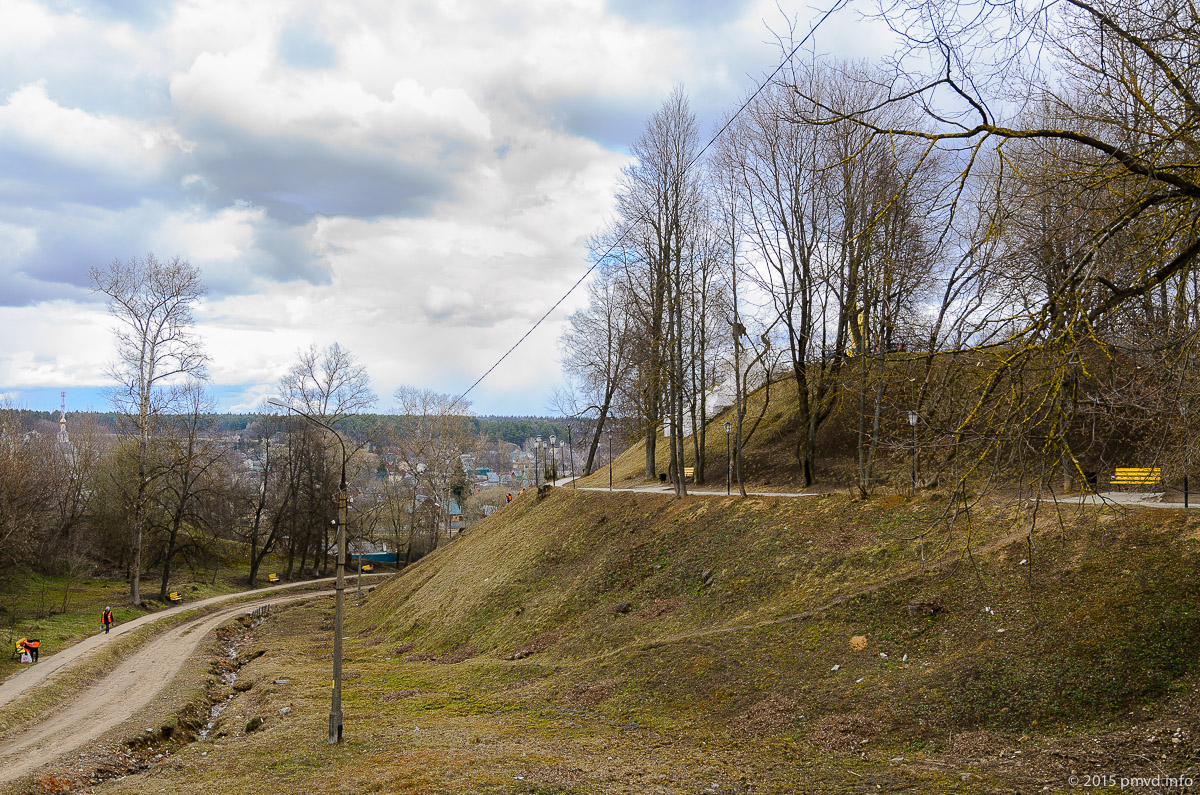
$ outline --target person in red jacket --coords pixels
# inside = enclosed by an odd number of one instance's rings
[[[101,625],[105,633],[108,634],[113,622],[113,617],[111,607],[106,606],[101,617]]]

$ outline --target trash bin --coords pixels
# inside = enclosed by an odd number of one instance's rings
[[[665,473],[659,473],[659,477],[660,483],[665,483],[667,480],[667,474]]]

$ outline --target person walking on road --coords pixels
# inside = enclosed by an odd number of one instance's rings
[[[113,618],[111,608],[110,606],[106,606],[102,612],[101,621],[101,625],[106,635],[109,634],[110,629],[113,622]]]

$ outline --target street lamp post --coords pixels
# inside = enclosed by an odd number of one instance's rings
[[[610,493],[613,489],[612,448],[611,441],[612,443],[612,432],[610,428],[607,433],[608,453],[609,487]]]
[[[1180,400],[1179,405],[1181,414],[1183,418],[1185,427],[1184,471],[1183,480],[1184,504],[1185,509],[1189,507],[1189,482],[1187,470],[1190,458],[1190,425],[1188,421],[1189,403],[1185,400]]]
[[[556,484],[557,474],[556,467],[556,463],[554,459],[554,453],[556,442],[556,436],[552,434],[549,438],[549,447],[551,459],[550,468],[550,473],[552,480],[552,486]]]
[[[915,411],[908,411],[908,420],[911,427],[913,436],[912,443],[912,469],[911,476],[913,493],[915,496],[917,485],[917,428],[919,420],[919,414]]]
[[[730,435],[732,428],[732,423],[729,421],[725,421],[722,426],[726,435],[727,491],[727,496],[731,495],[731,468],[730,445]]]
[[[341,446],[341,476],[337,501],[337,561],[335,591],[335,616],[333,662],[333,689],[329,719],[328,744],[340,744],[343,739],[343,717],[341,700],[342,690],[342,641],[344,617],[344,579],[346,556],[346,532],[348,501],[348,486],[346,476],[346,448],[340,434],[322,421],[292,406],[273,400],[267,400],[272,404],[293,412],[333,434]]]
[[[539,434],[535,440],[535,488],[540,488],[540,476],[539,453],[542,442],[542,438]]]
[[[577,479],[578,481],[574,466],[572,434],[570,425],[567,426],[568,436],[568,448],[570,456],[570,474],[572,478],[572,488],[577,490]]]

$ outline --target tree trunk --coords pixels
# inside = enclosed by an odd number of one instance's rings
[[[176,551],[178,534],[181,522],[180,517],[177,516],[172,522],[168,536],[166,553],[163,565],[159,597],[159,601],[167,602],[169,580],[171,569],[171,562]]]

